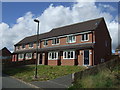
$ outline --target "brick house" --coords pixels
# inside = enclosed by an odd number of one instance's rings
[[[15,49],[13,54],[12,61],[31,60],[37,59],[36,58],[36,46],[38,46],[38,64],[49,65],[78,65],[91,66],[96,65],[106,60],[105,58],[111,55],[111,38],[106,25],[104,18],[100,18],[96,19],[83,22],[70,25],[57,28],[53,29],[49,32],[45,33],[39,35],[39,45],[36,45],[36,35],[32,36],[26,37],[15,45]]]
[[[0,62],[2,60],[3,65],[4,63],[8,63],[12,61],[12,53],[5,47],[1,49],[0,52]]]

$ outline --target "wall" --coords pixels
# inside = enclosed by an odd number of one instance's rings
[[[105,69],[105,68],[110,69],[111,69],[116,66],[119,65],[120,65],[120,58],[116,57],[112,59],[107,61],[107,62],[99,64],[96,66],[89,68],[88,68],[83,71],[77,72],[73,74],[74,80],[73,84],[74,83],[78,82],[77,81],[77,80],[90,75],[94,75],[99,72]]]
[[[67,38],[65,37],[60,38],[60,44],[56,45],[52,45],[52,40],[50,40],[52,39],[48,40],[48,45],[46,46],[44,46],[44,41],[41,42],[41,48],[52,47],[62,45],[68,45],[82,43],[86,43],[94,41],[93,42],[95,41],[93,40],[92,39],[92,33],[89,33],[89,41],[85,41],[83,42],[81,41],[82,37],[82,35],[76,35],[76,42],[74,43],[68,43],[66,42]]]
[[[102,20],[97,28],[96,27],[95,34],[95,40],[96,44],[95,42],[94,55],[95,60],[94,63],[95,65],[101,63],[101,58],[105,58],[104,59],[108,57],[110,54],[111,56],[111,39],[108,31],[105,23],[104,20]],[[108,45],[107,44],[107,48],[106,46],[105,42],[106,44],[106,40]]]

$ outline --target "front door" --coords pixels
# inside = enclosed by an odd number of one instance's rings
[[[39,64],[42,64],[42,54],[41,52],[40,57]]]
[[[84,50],[84,65],[89,65],[89,50]]]

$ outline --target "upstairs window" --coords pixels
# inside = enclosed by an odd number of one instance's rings
[[[59,44],[59,38],[55,38],[53,39],[52,40],[52,45]]]
[[[108,46],[108,42],[106,40],[105,42],[105,46],[107,47]]]
[[[44,40],[44,46],[47,46],[48,44],[48,40]]]
[[[88,41],[88,34],[86,33],[87,34],[82,34],[82,41]]]
[[[71,35],[73,36],[67,36],[67,43],[72,43],[76,42],[75,37],[76,36]]]
[[[20,48],[20,46],[16,46],[16,49],[19,50]]]
[[[22,45],[22,48],[25,49],[25,45]]]
[[[58,58],[58,52],[49,52],[48,55],[48,59],[51,60],[57,60]]]
[[[33,43],[30,43],[29,46],[31,48],[33,48]]]

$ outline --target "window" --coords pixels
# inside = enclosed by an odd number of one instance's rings
[[[26,53],[26,59],[32,59],[32,53]]]
[[[63,59],[75,59],[75,51],[64,51],[63,54]]]
[[[16,46],[16,49],[19,50],[20,48],[20,46]]]
[[[105,45],[107,48],[108,44],[107,41],[105,41]]]
[[[44,40],[44,46],[47,46],[48,44],[48,40]]]
[[[18,59],[23,59],[24,58],[24,54],[19,54],[18,57]]]
[[[33,48],[33,43],[30,43],[29,46],[31,48]]]
[[[73,43],[77,40],[75,40],[75,36],[67,36],[67,43]]]
[[[103,58],[101,58],[101,62],[105,62],[105,59]]]
[[[59,38],[54,38],[52,41],[52,45],[57,44],[59,44]]]
[[[41,44],[39,42],[35,44],[38,46]]]
[[[88,34],[86,33],[87,34],[82,34],[82,41],[88,41]]]
[[[58,59],[58,52],[49,52],[48,55],[48,59],[50,60],[54,60]]]
[[[22,48],[25,49],[25,45],[22,45]]]

